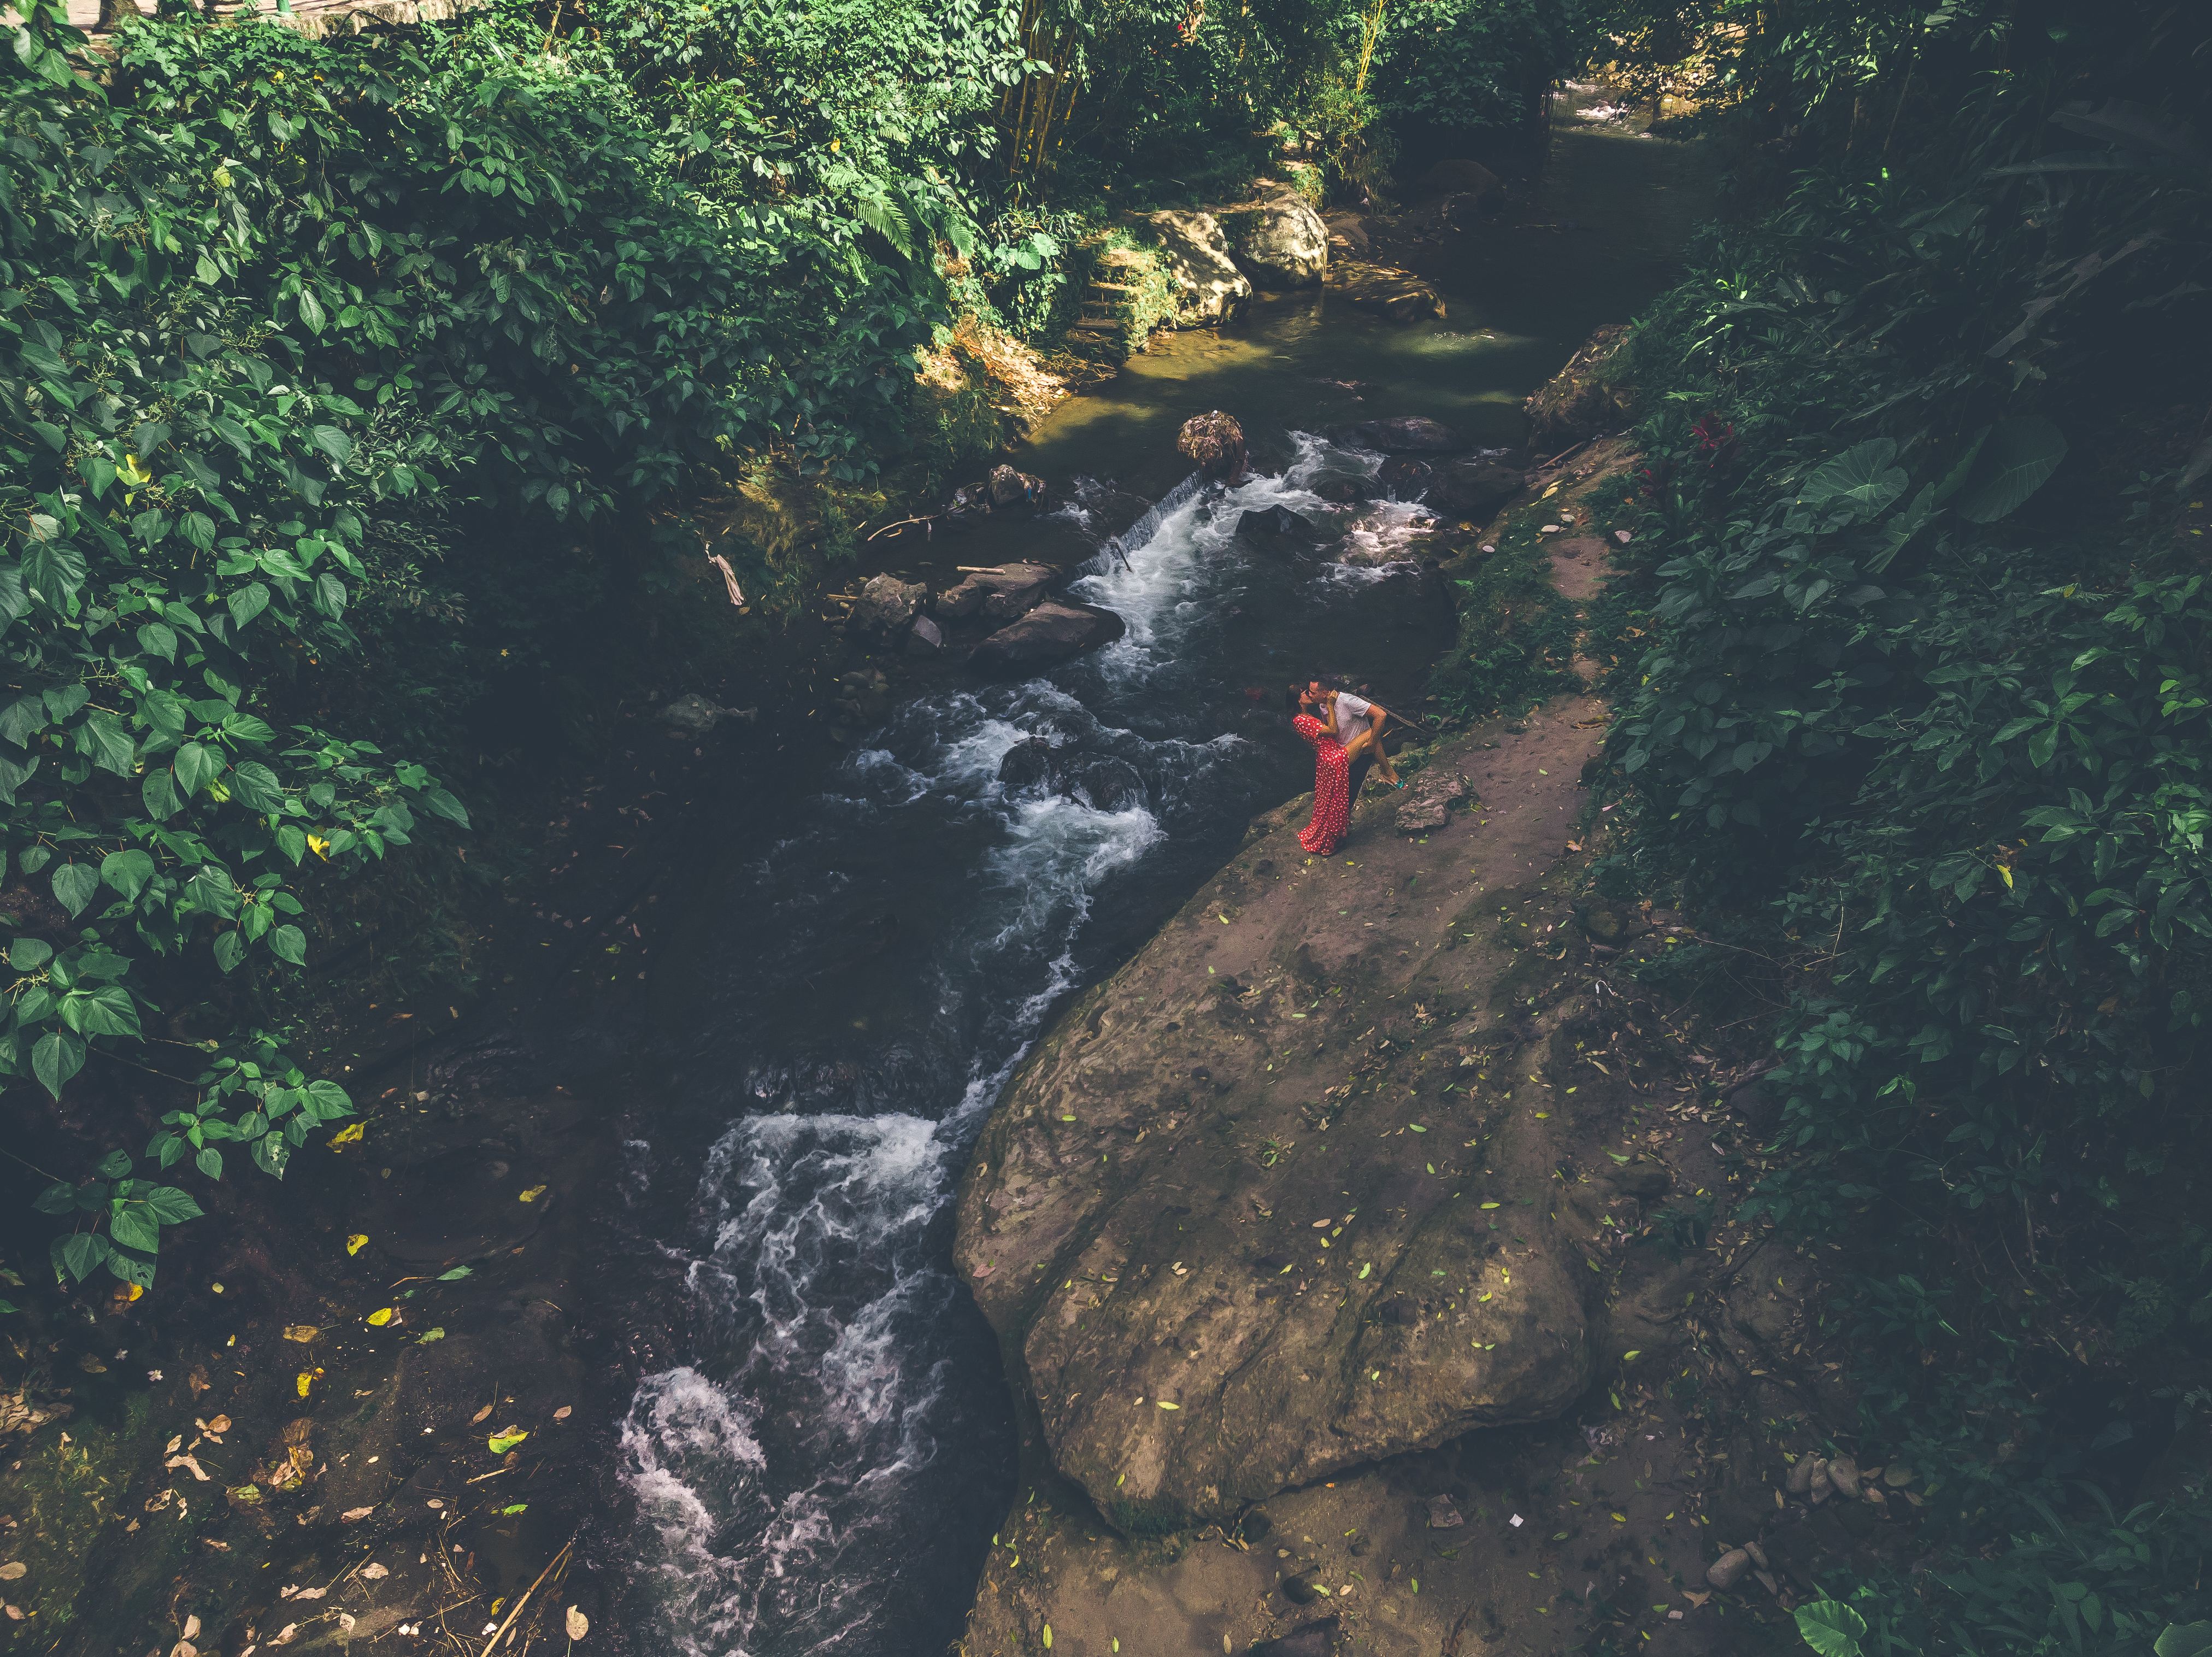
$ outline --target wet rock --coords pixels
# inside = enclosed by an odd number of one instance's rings
[[[1671,1189],[1674,1179],[1671,1171],[1664,1163],[1646,1156],[1637,1156],[1626,1164],[1616,1165],[1599,1178],[1617,1194],[1645,1201],[1662,1197]]]
[[[1234,483],[1243,477],[1247,463],[1247,445],[1239,423],[1224,411],[1213,411],[1192,417],[1180,429],[1177,443],[1178,452],[1195,463],[1203,475]]]
[[[899,638],[908,631],[928,594],[925,583],[904,582],[888,573],[876,575],[864,585],[850,612],[850,630],[869,638]]]
[[[1626,388],[1614,384],[1612,376],[1616,356],[1631,333],[1627,325],[1607,325],[1597,329],[1560,372],[1527,400],[1523,408],[1530,424],[1530,443],[1540,453],[1554,452],[1628,423],[1634,408]]]
[[[1791,1466],[1784,1486],[1789,1495],[1802,1497],[1808,1493],[1819,1458],[1810,1455],[1802,1455]]]
[[[1467,229],[1477,221],[1484,210],[1482,198],[1472,193],[1451,193],[1435,198],[1406,215],[1400,227],[1405,234],[1431,238]]]
[[[1771,1569],[1770,1561],[1764,1549],[1759,1541],[1753,1540],[1745,1544],[1743,1550],[1749,1556],[1753,1564],[1760,1569],[1764,1570]]]
[[[1423,833],[1445,826],[1453,805],[1467,797],[1470,789],[1464,777],[1454,773],[1426,771],[1413,779],[1405,801],[1398,806],[1395,815],[1396,827],[1404,833]]]
[[[1707,1569],[1706,1581],[1711,1587],[1719,1590],[1728,1590],[1736,1586],[1752,1568],[1752,1561],[1748,1551],[1742,1548],[1734,1548],[1723,1554]]]
[[[1474,519],[1487,519],[1522,489],[1526,476],[1521,468],[1490,457],[1477,456],[1433,466],[1426,499],[1439,509]]]
[[[740,710],[721,707],[698,693],[689,693],[675,699],[659,710],[659,718],[678,732],[689,735],[704,735],[726,719],[735,718],[749,722],[757,716],[757,710]]]
[[[1443,320],[1446,314],[1445,302],[1432,286],[1407,271],[1340,258],[1332,261],[1323,279],[1326,289],[1358,308],[1376,312],[1395,322],[1409,323],[1431,317]]]
[[[1111,612],[1049,600],[1036,606],[1018,619],[993,633],[976,647],[970,663],[982,671],[993,673],[1025,672],[1056,663],[1122,637],[1126,624]]]
[[[1338,211],[1323,216],[1332,254],[1364,259],[1372,243],[1362,215],[1353,212]]]
[[[1010,465],[1002,464],[994,466],[988,478],[988,490],[990,504],[996,509],[1020,504],[1036,504],[1044,495],[1045,486],[1042,478],[1021,472]]]
[[[1458,432],[1439,422],[1419,416],[1401,416],[1361,422],[1346,429],[1345,436],[1359,445],[1392,455],[1444,453],[1464,448],[1468,446]]]
[[[1287,194],[1256,205],[1223,210],[1216,216],[1229,240],[1236,262],[1258,285],[1273,289],[1319,285],[1329,262],[1329,230],[1319,214],[1300,196]]]
[[[1280,1585],[1283,1594],[1295,1604],[1306,1605],[1316,1603],[1326,1591],[1308,1576],[1294,1575],[1285,1578]]]
[[[1024,562],[967,571],[961,581],[938,595],[930,607],[939,620],[959,620],[979,615],[994,619],[1013,620],[1042,600],[1058,572],[1050,565]]]
[[[1462,1526],[1464,1520],[1449,1496],[1446,1493],[1431,1496],[1426,1506],[1425,1524],[1430,1530],[1447,1530]]]
[[[1049,740],[1038,736],[1016,744],[1003,755],[997,775],[998,781],[1010,793],[1052,791],[1056,785],[1058,747]]]
[[[1836,1491],[1845,1498],[1855,1501],[1860,1498],[1862,1492],[1861,1476],[1856,1460],[1847,1456],[1839,1456],[1828,1461],[1826,1471],[1829,1481]]]
[[[1334,1657],[1340,1635],[1340,1619],[1334,1616],[1304,1623],[1285,1636],[1250,1646],[1244,1657]]]
[[[1219,223],[1207,212],[1169,210],[1149,214],[1145,220],[1159,243],[1163,265],[1176,286],[1178,326],[1196,326],[1233,320],[1243,315],[1252,298],[1252,283],[1237,266]]]
[[[1650,924],[1638,908],[1612,906],[1595,900],[1578,905],[1575,915],[1583,931],[1593,941],[1616,947],[1650,932]]]
[[[1815,1461],[1808,1494],[1810,1501],[1816,1508],[1829,1500],[1833,1494],[1834,1489],[1826,1461]]]
[[[1784,1105],[1783,1096],[1761,1075],[1740,1083],[1725,1095],[1725,1104],[1729,1112],[1755,1130],[1763,1133],[1770,1132],[1780,1124]]]
[[[1481,200],[1492,200],[1502,195],[1504,186],[1493,173],[1477,161],[1454,158],[1438,161],[1407,187],[1408,199],[1419,200],[1462,194]]]
[[[944,635],[938,624],[928,617],[917,617],[912,625],[908,637],[906,648],[908,655],[921,656],[934,655],[942,650],[944,644]]]
[[[1288,507],[1280,504],[1265,509],[1246,509],[1240,516],[1237,532],[1265,541],[1279,541],[1292,538],[1304,539],[1311,535],[1311,527],[1303,516]]]
[[[1060,791],[1103,811],[1119,812],[1146,804],[1146,792],[1141,776],[1129,762],[1109,756],[1095,756],[1082,759],[1070,768]]]

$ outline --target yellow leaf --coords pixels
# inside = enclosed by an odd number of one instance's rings
[[[487,1441],[489,1447],[493,1453],[503,1455],[530,1436],[526,1431],[512,1426],[504,1431],[492,1435]]]
[[[544,1185],[538,1185],[525,1191],[519,1194],[519,1200],[527,1203],[536,1201],[544,1194],[547,1188]]]
[[[346,1248],[349,1255],[356,1255],[369,1240],[366,1234],[355,1234],[349,1236],[346,1240]]]
[[[391,1323],[395,1315],[395,1308],[385,1307],[368,1314],[365,1321],[372,1326],[383,1326]]]
[[[125,1300],[131,1301],[135,1301],[142,1297],[144,1293],[144,1288],[143,1285],[135,1282],[127,1284]]]
[[[1053,1648],[1053,1636],[1050,1623],[1045,1623],[1042,1630],[1042,1645],[1045,1649],[1049,1650]]]
[[[1997,870],[2008,891],[2014,887],[2014,876],[2010,868],[2000,862],[1997,866]]]
[[[318,835],[311,833],[307,838],[307,845],[319,857],[327,861],[330,850],[330,842]]]
[[[1177,1410],[1181,1408],[1178,1404],[1164,1400],[1158,1400],[1158,1407],[1163,1410]]]
[[[312,1372],[303,1370],[298,1373],[295,1378],[295,1386],[298,1396],[304,1398],[308,1396],[313,1384],[313,1377]]]
[[[365,1123],[357,1121],[336,1133],[327,1142],[331,1148],[335,1148],[362,1142],[365,1132]]]

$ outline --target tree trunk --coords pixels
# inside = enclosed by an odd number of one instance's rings
[[[140,15],[135,0],[100,0],[99,13],[94,32],[100,34],[112,33],[125,21]]]

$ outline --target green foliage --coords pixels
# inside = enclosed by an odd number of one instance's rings
[[[1558,79],[1581,62],[1596,40],[1591,7],[1559,0],[1410,0],[1388,13],[1372,83],[1385,118],[1397,131],[1427,143],[1459,142],[1531,125]]]
[[[0,793],[7,1002],[0,1077],[58,1098],[94,1057],[162,1039],[169,1012],[204,1000],[216,1020],[187,1107],[168,1112],[145,1154],[219,1178],[229,1142],[274,1175],[312,1127],[351,1109],[342,1090],[288,1055],[281,1025],[341,885],[469,813],[425,764],[386,752],[345,702],[367,616],[405,673],[424,657],[421,603],[393,604],[471,524],[653,543],[623,521],[716,487],[743,463],[858,480],[896,426],[914,355],[941,299],[933,234],[966,236],[949,187],[930,185],[910,142],[955,151],[940,104],[974,113],[963,56],[896,110],[856,82],[813,153],[774,140],[744,162],[693,117],[697,87],[665,83],[654,104],[611,51],[550,55],[525,17],[330,46],[270,24],[137,23],[118,36],[112,68],[90,63],[56,7],[33,7],[0,82],[0,442],[6,534],[0,550]],[[147,1280],[160,1234],[190,1203],[110,1175],[72,1197],[80,1223],[56,1267]],[[541,557],[511,620],[526,633],[559,597],[566,572]],[[408,726],[437,746],[459,714],[408,712]],[[696,553],[698,539],[669,519],[660,539]],[[711,197],[686,176],[712,149]],[[907,47],[878,42],[878,70]]]
[[[1548,558],[1532,523],[1516,523],[1506,533],[1496,552],[1480,556],[1471,574],[1459,578],[1459,631],[1454,644],[1432,669],[1432,686],[1448,713],[1460,718],[1480,718],[1502,710],[1518,713],[1573,679],[1571,663],[1578,622],[1574,605],[1561,596],[1551,579]]]
[[[2211,620],[2190,459],[2212,328],[2201,87],[2171,60],[2201,41],[2168,6],[2135,6],[2087,33],[2061,7],[2033,34],[1972,3],[1936,11],[1801,8],[1786,38],[1744,27],[1723,51],[1765,103],[1735,110],[1746,132],[1818,162],[1767,216],[1711,234],[1636,337],[1647,513],[1617,613],[1649,629],[1608,752],[1643,866],[1679,879],[1793,971],[1768,1086],[1786,1101],[1751,1210],[1832,1244],[1865,1439],[1935,1477],[1917,1575],[1890,1573],[1798,1612],[1807,1644],[1826,1653],[2145,1653],[2160,1628],[2209,1609],[2195,1574],[2212,1512],[2191,1484],[2118,1515],[2081,1477],[2106,1481],[2139,1366],[2202,1349],[2210,1264],[2185,1179],[2203,1153],[2197,1085],[2212,991]],[[1904,137],[1887,148],[1859,116],[1871,87]],[[1723,5],[1687,10],[1709,40],[1751,20]],[[2122,88],[2160,107],[2113,104]]]

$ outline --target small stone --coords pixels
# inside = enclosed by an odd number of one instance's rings
[[[1848,1499],[1857,1500],[1862,1493],[1861,1477],[1855,1460],[1848,1457],[1838,1457],[1828,1462],[1827,1473],[1830,1482],[1837,1492]]]
[[[1427,1506],[1426,1523],[1429,1529],[1443,1530],[1460,1527],[1465,1521],[1448,1494],[1438,1494],[1430,1498]]]
[[[1755,1565],[1762,1569],[1771,1569],[1771,1563],[1760,1544],[1754,1539],[1744,1544],[1744,1551],[1748,1554]]]
[[[1908,1465],[1901,1464],[1893,1464],[1886,1469],[1883,1475],[1883,1483],[1893,1489],[1900,1489],[1911,1483],[1916,1477],[1915,1471]]]
[[[1709,1567],[1705,1576],[1709,1585],[1715,1589],[1726,1590],[1735,1587],[1751,1567],[1751,1557],[1747,1549],[1735,1548],[1723,1554]]]
[[[1295,1575],[1285,1578],[1281,1585],[1283,1594],[1295,1604],[1305,1605],[1316,1602],[1326,1592],[1307,1577]]]
[[[1830,1477],[1826,1461],[1816,1462],[1808,1490],[1809,1500],[1816,1506],[1825,1503],[1834,1494],[1834,1486]]]
[[[1808,1492],[1818,1459],[1809,1454],[1800,1457],[1791,1466],[1786,1482],[1787,1491],[1790,1496],[1803,1496]]]
[[[21,1561],[11,1561],[0,1565],[0,1581],[11,1581],[21,1580],[27,1573],[27,1566]]]
[[[926,616],[916,616],[907,639],[907,649],[909,654],[926,656],[941,650],[944,644],[944,634],[936,622]]]

